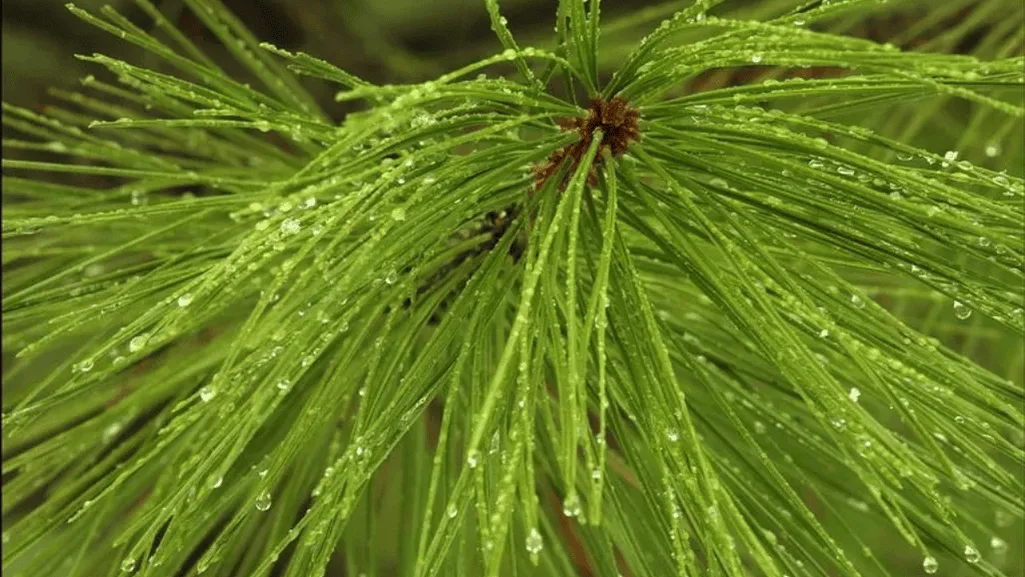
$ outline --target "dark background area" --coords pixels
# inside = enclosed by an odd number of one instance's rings
[[[259,39],[289,50],[300,50],[325,60],[375,83],[421,81],[492,52],[497,46],[482,0],[223,0],[224,5],[241,19]],[[72,55],[101,53],[146,66],[156,66],[154,58],[115,37],[76,18],[64,5],[64,0],[4,0],[3,5],[3,100],[30,108],[47,101],[46,92],[49,87],[69,88],[85,75],[97,72],[98,67],[75,59]],[[512,30],[521,42],[550,37],[556,4],[550,0],[503,0],[500,4]],[[231,72],[238,69],[213,35],[191,13],[183,0],[154,0],[154,4],[202,49]],[[97,15],[104,5],[109,5],[149,32],[153,22],[130,0],[77,0],[76,5]],[[649,0],[619,0],[603,4],[603,18],[630,13],[640,6],[658,4]],[[309,86],[324,103],[331,100],[324,86]]]

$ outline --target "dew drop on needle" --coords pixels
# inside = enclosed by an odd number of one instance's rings
[[[930,555],[925,557],[922,564],[923,570],[928,574],[935,574],[938,569],[938,562],[935,557]]]
[[[964,554],[967,561],[972,564],[978,563],[981,557],[980,553],[976,548],[971,545],[966,545],[964,549]]]
[[[532,528],[527,536],[525,545],[527,550],[530,554],[535,555],[543,549],[543,538],[536,528]]]
[[[255,506],[257,510],[262,511],[266,511],[270,509],[272,502],[270,492],[265,491],[260,494],[255,502]]]
[[[968,307],[962,303],[958,301],[954,301],[953,308],[955,317],[961,320],[965,320],[969,318],[972,314],[972,310]]]

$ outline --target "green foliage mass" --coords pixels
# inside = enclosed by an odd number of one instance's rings
[[[529,42],[514,36],[496,0],[483,4],[500,46],[497,53],[417,84],[374,84],[314,56],[261,43],[217,0],[185,0],[185,4],[246,71],[231,75],[147,0],[134,0],[153,25],[144,28],[110,8],[73,14],[151,54],[146,67],[98,54],[78,57],[97,69],[80,91],[54,90],[58,104],[40,110],[3,104],[3,571],[10,576],[438,576],[442,575],[749,576],[1021,575],[1025,446],[1022,128],[1022,5],[1011,0],[925,2],[924,15],[878,42],[855,34],[873,18],[894,14],[886,1],[672,2],[602,18],[600,1],[560,0],[553,32]],[[640,139],[614,157],[596,133],[544,179],[534,171],[581,138],[556,122],[585,117],[589,99],[623,97],[640,111]],[[307,90],[313,79],[333,89],[345,120]]]

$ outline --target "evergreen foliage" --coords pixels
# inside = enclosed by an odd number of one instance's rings
[[[155,24],[144,28],[110,8],[73,14],[153,55],[146,67],[101,54],[78,56],[97,70],[43,112],[3,103],[3,571],[12,576],[438,576],[442,575],[749,576],[1021,575],[1025,448],[1022,367],[1025,194],[1021,177],[1023,96],[1022,11],[1013,0],[933,2],[926,17],[882,43],[850,33],[889,6],[877,0],[772,1],[753,6],[722,0],[676,1],[603,20],[599,0],[559,0],[553,37],[529,44],[514,36],[496,0],[483,3],[501,48],[494,54],[419,84],[374,84],[312,55],[262,43],[218,0],[184,2],[246,70],[244,78],[228,73],[147,0],[134,2]],[[308,90],[310,80],[325,82],[352,111],[341,121]]]

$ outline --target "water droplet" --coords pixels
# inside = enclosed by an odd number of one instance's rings
[[[507,59],[511,60],[515,58],[516,54],[515,50],[514,50],[510,48],[503,51],[502,56]]]
[[[756,64],[761,62],[762,60],[762,55],[757,53],[750,55],[750,60],[751,62]]]
[[[859,399],[861,394],[860,390],[856,387],[852,387],[849,392],[848,396],[852,402],[857,403]]]
[[[828,337],[830,333],[827,329],[822,329],[819,333],[819,337],[824,339]]]
[[[674,443],[679,440],[679,436],[678,432],[674,429],[669,429],[666,431],[666,435],[669,441]]]
[[[447,515],[450,519],[456,517],[458,513],[458,511],[457,507],[453,504],[448,507],[447,511]]]
[[[261,511],[266,511],[270,509],[272,502],[270,493],[267,491],[263,491],[258,497],[255,502],[255,508]]]
[[[600,481],[602,476],[601,470],[596,468],[592,470],[591,475],[592,480],[596,481]]]
[[[563,510],[565,516],[570,517],[576,517],[580,515],[582,511],[581,503],[577,494],[574,492],[569,495],[564,503]]]
[[[972,310],[962,303],[958,301],[954,301],[953,308],[955,317],[961,320],[965,320],[969,318],[972,314]]]
[[[223,483],[223,476],[219,476],[215,479],[214,479],[210,486],[213,490],[214,489],[221,487]]]
[[[200,389],[200,399],[204,402],[208,402],[213,399],[216,395],[216,389],[210,386],[205,386]]]
[[[401,207],[397,207],[391,211],[391,218],[395,221],[400,222],[406,220],[406,214],[405,209]]]
[[[468,466],[472,469],[476,468],[479,463],[480,455],[479,451],[476,449],[472,449],[468,454],[467,458],[467,462]]]
[[[282,234],[287,235],[293,235],[299,233],[301,229],[301,225],[299,220],[294,218],[288,218],[283,221],[280,226],[280,230]]]
[[[855,294],[852,294],[850,300],[853,307],[857,309],[862,309],[865,307],[865,303],[863,299],[859,296]]]
[[[123,572],[133,572],[136,566],[136,562],[134,558],[128,557],[123,560],[120,567]]]
[[[146,344],[149,337],[146,333],[133,338],[129,343],[129,348],[128,346],[130,352],[137,352],[141,350]]]
[[[991,143],[985,147],[985,153],[987,157],[992,158],[998,157],[1001,151],[999,144]]]
[[[193,300],[193,295],[189,293],[185,293],[177,299],[177,303],[179,307],[184,308],[189,306]]]
[[[80,362],[78,366],[79,371],[84,372],[89,372],[94,366],[94,360],[90,358],[91,359],[86,359]]]
[[[978,563],[981,557],[980,553],[976,548],[971,545],[966,545],[964,549],[964,554],[967,561],[972,564]]]
[[[536,528],[531,528],[531,529],[526,539],[526,550],[532,555],[538,554],[543,548],[543,538]]]
[[[993,536],[990,541],[990,546],[994,551],[999,552],[1004,552],[1007,548],[1007,544],[1004,540],[999,537]]]
[[[926,556],[923,561],[922,566],[924,571],[928,574],[935,574],[938,569],[938,561],[932,556]]]

